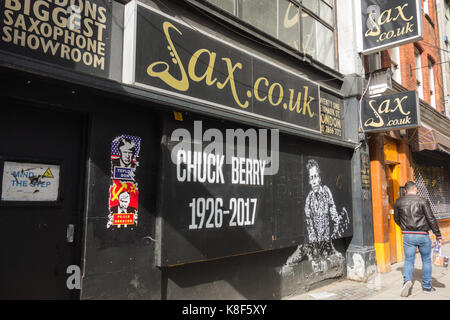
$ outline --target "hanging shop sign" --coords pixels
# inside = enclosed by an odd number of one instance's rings
[[[400,1],[378,0],[361,0],[362,34],[362,50],[363,54],[368,54],[423,39],[422,15],[421,10],[421,1],[417,0],[404,0]]]
[[[234,113],[250,115],[254,118],[291,125],[320,133],[320,106],[319,85],[252,54],[212,36],[185,23],[139,3],[131,2],[126,9],[125,33],[124,72],[124,82],[136,85],[193,102]]]
[[[53,164],[43,164],[33,163],[13,162],[5,161],[3,168],[1,200],[4,201],[57,201],[59,196],[60,176],[60,166]]]
[[[391,95],[385,95],[372,98],[364,99],[362,104],[361,117],[361,122],[364,132],[388,131],[392,130],[418,127],[420,122],[420,111],[419,100],[416,91],[409,91]]]
[[[111,41],[111,1],[91,0],[56,0],[52,1],[32,0],[6,0],[0,2],[0,50],[6,51],[58,65],[74,70],[105,77],[108,75],[110,61],[109,56]]]

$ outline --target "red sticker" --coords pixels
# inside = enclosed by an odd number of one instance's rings
[[[134,218],[134,214],[113,214],[113,220],[112,224],[115,225],[133,225],[135,222]]]
[[[126,182],[118,180],[112,180],[113,183],[110,188],[109,192],[110,196],[109,203],[110,213],[108,226],[113,225],[137,225],[138,201],[139,192],[137,184],[130,182]],[[125,223],[120,223],[122,221]],[[132,219],[129,217],[132,216]]]

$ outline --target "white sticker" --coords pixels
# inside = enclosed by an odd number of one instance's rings
[[[9,162],[5,161],[3,172],[1,201],[57,201],[58,199],[60,175],[60,166],[51,164],[22,163],[18,162]]]

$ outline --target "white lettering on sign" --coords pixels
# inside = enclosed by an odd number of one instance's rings
[[[179,150],[177,154],[177,180],[181,182],[198,182],[205,183],[206,181],[209,183],[218,183],[225,184],[222,170],[225,156],[221,155],[208,154],[203,152],[194,152],[182,150]]]
[[[228,205],[227,207],[222,198],[193,198],[189,205],[191,209],[191,224],[189,225],[189,229],[203,229],[222,228],[224,220],[225,218],[225,226],[232,227],[250,226],[255,224],[257,209],[257,198],[230,198]]]
[[[232,157],[232,184],[257,185],[264,185],[264,173],[266,161],[265,160],[261,160],[245,158]]]
[[[60,175],[60,166],[51,164],[22,163],[5,161],[3,172],[1,201],[57,201],[58,199]]]
[[[0,12],[3,11],[3,19],[0,23],[0,43],[11,44],[15,46],[29,49],[64,61],[68,61],[96,69],[103,70],[108,66],[105,64],[107,51],[108,7],[100,5],[93,1],[83,0],[57,0],[53,1],[33,0],[6,0],[0,2]]]

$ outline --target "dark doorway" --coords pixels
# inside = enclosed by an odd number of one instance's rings
[[[0,299],[75,299],[79,297],[79,289],[68,290],[66,283],[70,274],[65,273],[69,265],[80,265],[80,250],[82,223],[85,148],[86,118],[83,114],[22,104],[2,99],[2,114],[0,118],[0,167],[1,171],[0,232]],[[45,179],[36,173],[40,166],[50,169],[45,174]],[[35,187],[43,187],[30,193],[25,179]],[[37,197],[38,191],[43,198]],[[46,188],[51,184],[53,189]],[[71,231],[73,226],[73,239]]]

